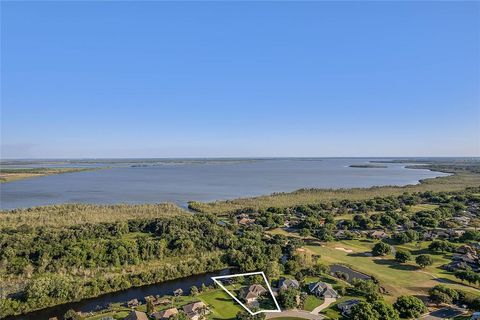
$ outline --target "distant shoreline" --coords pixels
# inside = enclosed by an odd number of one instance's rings
[[[47,176],[49,175],[69,173],[86,171],[95,170],[99,168],[6,168],[2,168],[0,171],[0,183],[6,183],[21,180]]]
[[[480,187],[480,173],[479,164],[476,160],[473,164],[456,164],[434,163],[414,164],[405,167],[411,169],[424,169],[436,172],[449,173],[449,176],[430,178],[419,180],[419,183],[402,186],[376,186],[365,188],[355,188],[321,189],[317,188],[301,189],[291,192],[284,192],[261,196],[222,201],[204,202],[191,201],[189,204],[189,209],[199,212],[211,213],[219,215],[224,215],[236,212],[251,211],[255,211],[272,207],[280,207],[284,208],[293,206],[315,204],[343,199],[354,200],[363,200],[377,197],[392,196],[398,196],[404,193],[410,193],[431,191],[438,192],[447,192],[463,190],[469,187]],[[397,160],[388,163],[403,163],[408,162],[405,160]]]
[[[357,164],[359,165],[351,164],[353,165],[349,165],[349,167],[354,168],[388,168],[388,166],[384,165],[368,164]]]

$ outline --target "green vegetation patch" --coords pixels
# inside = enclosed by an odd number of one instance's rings
[[[321,299],[313,295],[308,295],[304,303],[304,310],[311,311],[315,308],[323,303],[323,299]]]
[[[201,294],[197,297],[213,308],[211,317],[216,318],[224,319],[228,319],[235,318],[237,313],[243,310],[243,308],[237,304],[235,302],[226,292],[221,289],[217,290],[214,290]]]
[[[478,187],[480,184],[480,174],[463,171],[450,176],[422,180],[420,184],[404,186],[403,187],[391,186],[364,188],[338,189],[303,189],[289,193],[280,193],[264,196],[206,203],[200,202],[190,202],[189,207],[194,210],[201,212],[207,212],[217,214],[225,214],[248,209],[255,210],[266,209],[271,207],[280,208],[285,208],[294,206],[315,204],[342,199],[349,200],[360,200],[371,199],[376,197],[397,196],[401,195],[406,192],[410,193],[430,191],[435,192],[460,191],[468,187]]]
[[[126,221],[134,219],[148,219],[168,217],[180,215],[186,215],[190,213],[173,204],[165,203],[164,204],[118,205],[99,205],[77,204],[71,204],[43,206],[25,209],[18,209],[7,211],[0,211],[0,229],[5,228],[14,228],[23,227],[27,228],[46,227],[52,227],[59,228],[85,224],[108,223]]]

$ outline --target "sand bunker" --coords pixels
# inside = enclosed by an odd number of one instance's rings
[[[347,253],[352,253],[353,251],[354,250],[344,248],[342,247],[335,247],[336,251],[337,250],[343,251]]]

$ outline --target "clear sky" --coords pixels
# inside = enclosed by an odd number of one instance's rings
[[[480,2],[474,2],[193,2],[1,2],[2,85],[1,136],[2,158],[110,157],[361,156],[480,156]]]

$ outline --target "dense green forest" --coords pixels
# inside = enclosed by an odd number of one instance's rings
[[[281,246],[273,241],[262,241],[262,233],[258,230],[245,231],[241,235],[235,234],[233,230],[219,225],[215,216],[204,214],[148,219],[136,219],[111,223],[86,224],[63,227],[42,226],[32,227],[23,224],[17,227],[3,226],[0,235],[0,273],[2,292],[0,303],[0,314],[3,316],[20,313],[52,305],[140,285],[154,283],[190,275],[222,269],[227,266],[236,266],[245,271],[265,269],[271,261],[278,261],[282,253]]]

